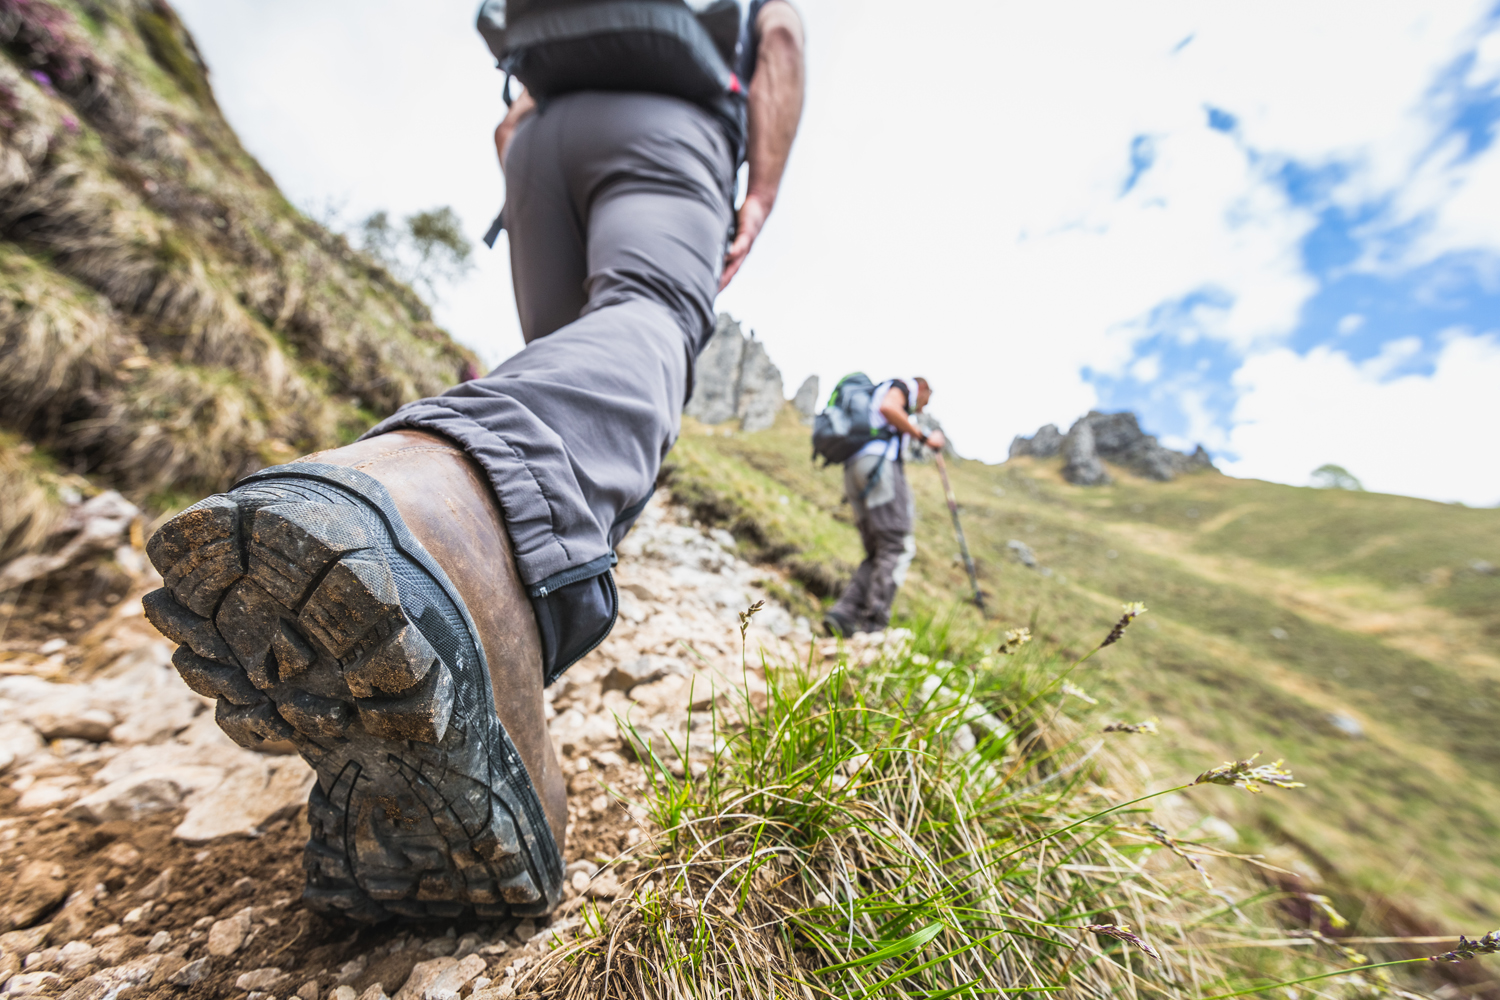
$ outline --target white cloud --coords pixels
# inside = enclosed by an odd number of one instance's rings
[[[1240,461],[1220,463],[1227,473],[1303,485],[1316,467],[1331,461],[1359,476],[1366,488],[1488,507],[1500,501],[1500,457],[1489,429],[1494,423],[1494,386],[1500,383],[1500,336],[1449,333],[1430,377],[1408,375],[1386,380],[1383,376],[1408,348],[1402,347],[1360,365],[1335,349],[1319,346],[1304,357],[1282,348],[1249,358],[1234,380],[1241,393],[1228,446],[1243,456]]]
[[[1314,285],[1302,269],[1298,244],[1315,220],[1287,200],[1271,174],[1285,158],[1357,165],[1338,196],[1352,203],[1404,184],[1434,132],[1426,92],[1439,70],[1473,42],[1486,5],[1481,0],[1230,4],[1163,3],[950,4],[941,18],[917,17],[899,0],[798,0],[808,24],[810,71],[807,112],[777,209],[746,268],[720,302],[754,326],[793,387],[810,371],[829,381],[848,371],[925,373],[935,385],[934,407],[966,454],[998,461],[1013,435],[1052,421],[1064,427],[1098,400],[1080,369],[1124,373],[1153,308],[1208,289],[1222,298],[1194,314],[1203,333],[1262,354],[1287,336]],[[497,74],[471,25],[473,2],[413,6],[393,0],[180,0],[180,8],[207,55],[221,103],[251,150],[302,204],[347,197],[352,213],[453,204],[476,237],[501,201],[489,134],[501,113]],[[1458,176],[1433,165],[1401,211],[1443,214],[1445,241],[1489,246],[1500,232],[1500,180],[1487,153]],[[479,251],[480,269],[439,314],[459,337],[495,361],[520,347],[504,251]],[[1131,140],[1151,136],[1156,161],[1124,198]],[[1213,421],[1201,397],[1183,398],[1195,432],[1215,444]],[[1235,136],[1206,128],[1209,105],[1239,118]],[[1428,426],[1426,410],[1402,414],[1414,427]],[[1249,462],[1253,433],[1235,444]]]

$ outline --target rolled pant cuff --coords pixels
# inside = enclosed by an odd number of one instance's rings
[[[618,613],[618,596],[610,571],[614,556],[582,498],[559,442],[551,455],[539,430],[555,437],[514,401],[487,400],[492,415],[496,409],[511,409],[507,416],[518,424],[531,417],[529,440],[544,443],[527,454],[448,403],[466,401],[449,397],[417,401],[405,406],[364,434],[366,438],[402,429],[421,430],[447,437],[465,451],[484,471],[497,497],[516,557],[518,571],[527,589],[542,639],[544,679],[548,685],[601,642],[610,633]],[[569,472],[560,484],[556,479],[559,466]]]

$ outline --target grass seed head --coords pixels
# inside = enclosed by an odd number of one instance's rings
[[[1102,924],[1098,925],[1087,925],[1082,929],[1095,934],[1112,938],[1129,943],[1156,960],[1162,961],[1160,954],[1138,935],[1130,930],[1129,925]]]
[[[1461,935],[1457,947],[1451,951],[1442,954],[1429,957],[1429,961],[1450,963],[1471,960],[1479,955],[1500,953],[1500,929],[1486,934],[1478,940],[1470,940]]]
[[[1154,735],[1158,735],[1157,720],[1154,718],[1137,723],[1113,722],[1104,726],[1101,731],[1105,733],[1124,733]]]
[[[1007,655],[1015,652],[1024,645],[1030,642],[1032,638],[1029,628],[1021,627],[1008,630],[1004,633],[1003,640],[998,649],[999,653]]]
[[[738,613],[739,625],[743,642],[752,617],[764,608],[764,600],[758,600],[747,608],[745,611]]]
[[[1098,701],[1081,688],[1071,682],[1064,681],[1061,687],[1062,694],[1072,696],[1091,705],[1097,705]]]
[[[1260,793],[1262,783],[1285,789],[1305,787],[1304,783],[1295,781],[1292,775],[1282,767],[1284,761],[1278,760],[1268,764],[1257,765],[1253,762],[1261,755],[1258,753],[1244,760],[1225,763],[1202,773],[1193,781],[1193,785],[1210,783],[1242,788],[1253,793]]]
[[[1123,614],[1111,631],[1101,644],[1101,648],[1112,644],[1120,640],[1134,619],[1148,610],[1142,602],[1130,602],[1122,605]]]

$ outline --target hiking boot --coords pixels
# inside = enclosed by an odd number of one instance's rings
[[[854,634],[854,628],[839,616],[830,611],[823,616],[823,626],[828,636],[834,638],[846,638]]]
[[[290,741],[318,774],[310,799],[304,899],[309,908],[373,923],[388,917],[537,916],[560,901],[567,797],[544,720],[540,639],[497,504],[485,478],[463,453],[441,437],[403,430],[264,470],[176,515],[151,538],[146,551],[166,583],[144,599],[147,618],[179,647],[172,662],[192,689],[217,701],[216,722],[238,744],[254,749],[269,741]]]

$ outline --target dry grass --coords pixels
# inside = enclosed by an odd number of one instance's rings
[[[97,31],[86,29],[61,5],[44,0],[0,0],[0,33],[8,45],[0,60],[0,339],[0,421],[72,467],[143,500],[189,501],[267,463],[339,443],[407,400],[444,391],[475,358],[435,326],[425,305],[381,268],[291,208],[237,141],[208,93],[189,38],[147,0],[105,0],[88,6]],[[38,65],[52,74],[46,81],[30,73]]]
[[[37,549],[67,517],[66,492],[80,493],[84,484],[79,478],[59,474],[31,445],[12,433],[0,431],[0,566],[18,556]]]

